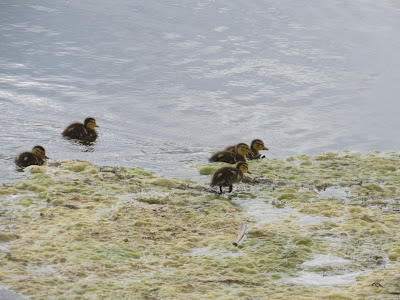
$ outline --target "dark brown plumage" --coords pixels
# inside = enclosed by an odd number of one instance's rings
[[[234,183],[240,182],[243,178],[244,177],[244,173],[250,173],[248,170],[248,164],[245,162],[238,162],[238,164],[234,167],[226,166],[228,167],[223,167],[217,170],[214,174],[211,181],[211,186],[219,186],[220,194],[222,194],[223,193],[222,188],[224,186],[229,187],[229,193],[232,192],[233,184]]]
[[[30,165],[42,165],[48,157],[46,155],[45,150],[42,146],[37,146],[33,147],[32,152],[24,152],[18,155],[15,160],[16,165],[22,168],[24,168]]]
[[[234,151],[235,152],[225,150],[214,153],[209,160],[211,162],[224,162],[232,164],[234,164],[240,161],[246,161],[246,155],[249,151],[249,146],[244,143],[240,143],[235,146]]]
[[[64,130],[62,134],[63,136],[68,138],[75,139],[83,141],[94,142],[98,136],[97,132],[95,128],[98,127],[94,118],[86,118],[83,124],[78,122],[74,123],[70,125]]]

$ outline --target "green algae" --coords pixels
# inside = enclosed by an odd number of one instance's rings
[[[4,249],[0,248],[0,279],[2,283],[34,299],[288,299],[352,299],[373,298],[392,299],[399,291],[400,256],[399,177],[400,154],[396,152],[363,154],[345,151],[324,153],[313,157],[301,154],[281,159],[262,159],[248,162],[254,180],[250,184],[242,183],[235,185],[232,195],[216,195],[209,187],[210,175],[223,164],[197,164],[200,173],[206,174],[200,183],[179,179],[163,178],[139,168],[109,167],[98,167],[86,162],[65,161],[48,163],[35,171],[27,170],[28,177],[24,180],[4,185],[0,188],[1,216],[4,228],[0,241],[8,244]],[[326,275],[364,270],[364,274],[357,277],[355,282],[340,286],[296,285],[285,282],[290,278],[294,278],[305,269],[303,264],[317,255],[328,253],[351,260],[351,264],[337,268],[329,266],[316,266],[308,270]],[[303,215],[288,214],[274,221],[261,223],[232,201],[236,199],[258,199]],[[250,225],[247,237],[236,248],[232,243],[242,223]],[[323,217],[322,222],[303,222],[302,216]],[[330,190],[346,190],[346,193],[330,194]]]

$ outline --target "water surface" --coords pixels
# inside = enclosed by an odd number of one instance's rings
[[[0,125],[0,179],[3,183],[24,175],[15,172],[13,161],[16,154],[30,149],[37,144],[43,145],[53,161],[67,158],[87,160],[100,165],[141,166],[168,176],[194,177],[197,172],[187,167],[191,163],[206,160],[213,151],[240,141],[249,142],[254,138],[262,138],[270,149],[267,157],[278,157],[295,153],[313,154],[338,149],[352,149],[357,151],[396,150],[400,148],[399,128],[400,58],[400,2],[392,0],[381,1],[357,0],[350,3],[340,1],[300,3],[294,0],[274,1],[213,1],[201,0],[179,1],[81,0],[61,1],[39,0],[35,2],[20,0],[0,3],[0,109],[2,113]],[[89,148],[64,140],[61,135],[63,128],[73,121],[80,121],[89,116],[95,117],[99,125],[99,140]]]

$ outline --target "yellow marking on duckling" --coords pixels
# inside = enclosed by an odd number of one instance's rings
[[[258,141],[255,145],[255,149],[257,150],[261,150],[265,147],[263,143],[259,142]]]
[[[243,155],[243,156],[247,154],[250,150],[249,146],[243,143],[244,144],[239,144],[237,147],[237,152],[239,155]]]
[[[43,159],[44,159],[48,158],[46,157],[46,153],[44,149],[40,146],[35,146],[32,150],[32,152],[34,155]]]
[[[87,128],[94,130],[96,129],[94,128],[99,126],[97,125],[95,120],[93,119],[89,121],[87,125]]]
[[[239,170],[243,172],[243,173],[247,173],[248,171],[248,165],[246,164],[242,164],[239,168]]]

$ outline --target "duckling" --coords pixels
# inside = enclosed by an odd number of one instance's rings
[[[222,188],[224,186],[230,187],[228,193],[232,192],[232,187],[233,183],[236,183],[241,181],[244,177],[244,173],[248,173],[252,174],[248,171],[248,165],[246,162],[242,161],[237,163],[236,167],[223,167],[217,170],[212,177],[211,186],[219,186],[220,192],[221,195],[223,193]]]
[[[16,165],[20,167],[24,168],[30,165],[42,165],[48,157],[46,155],[45,149],[41,146],[38,145],[33,147],[32,152],[24,152],[18,155],[15,160]]]
[[[62,135],[65,137],[73,139],[77,139],[79,140],[92,142],[95,141],[98,135],[96,130],[95,127],[100,127],[96,124],[96,120],[93,118],[86,118],[83,124],[78,122],[74,123],[70,125],[63,131]]]
[[[247,153],[247,158],[250,160],[261,158],[263,158],[266,156],[260,156],[262,155],[258,152],[261,150],[270,150],[264,146],[264,142],[262,140],[258,139],[254,139],[251,143],[250,150],[248,154]]]
[[[234,164],[240,161],[246,161],[246,156],[248,153],[250,149],[248,145],[244,143],[240,143],[236,145],[235,144],[234,152],[228,151],[226,149],[222,151],[219,151],[213,154],[209,160],[211,162],[224,162],[232,164]]]

